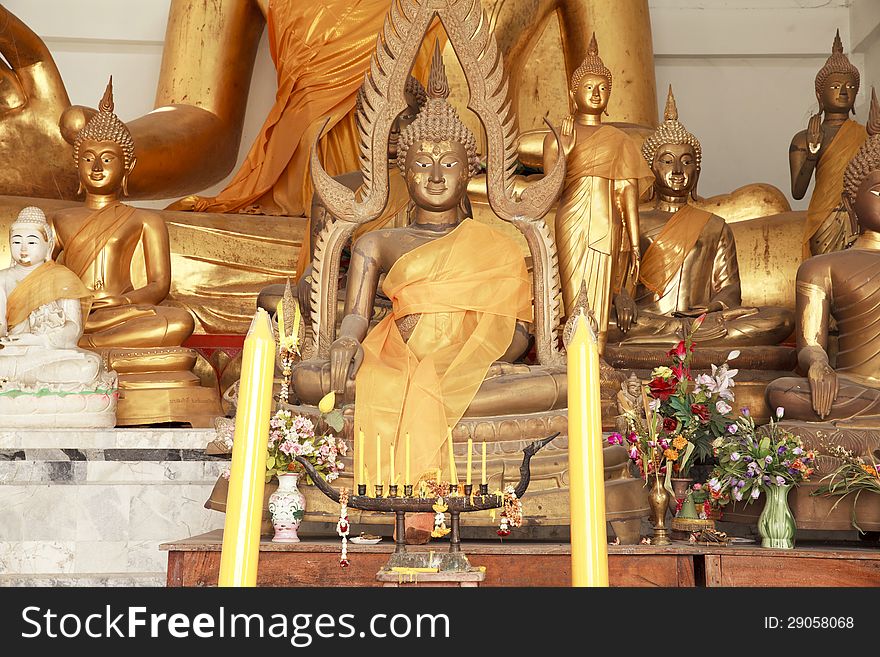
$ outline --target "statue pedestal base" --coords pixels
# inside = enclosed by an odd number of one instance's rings
[[[117,410],[117,426],[145,425],[171,422],[188,423],[193,427],[213,427],[215,417],[222,415],[219,392],[216,388],[203,387],[199,378],[192,372],[198,357],[196,350],[180,347],[167,348],[117,349],[97,350],[109,368],[118,371],[120,398]]]
[[[0,417],[5,425],[18,429],[31,428],[35,429],[72,428],[112,428],[116,425],[117,393],[104,394],[92,392],[93,393],[41,394],[27,393],[15,396],[0,396]]]

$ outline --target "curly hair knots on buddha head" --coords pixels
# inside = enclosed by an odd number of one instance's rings
[[[672,144],[689,145],[694,149],[696,168],[700,170],[702,156],[701,145],[698,139],[681,124],[678,119],[678,113],[672,88],[670,83],[664,115],[664,122],[650,135],[646,138],[642,146],[642,153],[648,164],[652,165],[657,151],[663,144]]]
[[[427,99],[417,118],[402,131],[399,136],[397,164],[401,171],[405,171],[405,162],[408,151],[415,144],[421,141],[450,141],[462,144],[467,152],[469,175],[473,176],[479,170],[479,161],[476,148],[476,140],[473,134],[461,121],[456,111],[448,101],[449,87],[439,46],[436,41],[426,93]]]
[[[76,137],[73,145],[74,153],[74,162],[78,164],[81,144],[84,139],[96,141],[112,141],[121,147],[123,151],[125,168],[128,169],[134,160],[134,142],[126,125],[113,113],[114,105],[113,99],[112,80],[111,76],[100,103],[98,111],[88,122]]]
[[[815,89],[817,96],[821,98],[822,91],[829,76],[835,73],[853,75],[857,95],[860,83],[860,75],[858,70],[849,60],[843,52],[843,47],[838,30],[837,30],[832,47],[832,53],[824,65],[819,71],[815,79]]]
[[[605,77],[608,85],[608,92],[611,93],[612,83],[612,73],[604,64],[598,53],[599,53],[595,32],[594,31],[588,48],[588,54],[582,63],[571,76],[570,84],[570,88],[573,93],[577,89],[582,78],[588,74],[593,74]]]

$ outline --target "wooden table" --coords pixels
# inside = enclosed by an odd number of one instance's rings
[[[803,542],[794,550],[765,549],[755,544],[721,547],[675,543],[665,547],[645,545],[623,546],[609,545],[609,573],[611,586],[701,587],[707,586],[880,586],[880,549],[851,542]],[[381,586],[375,576],[394,549],[389,539],[375,545],[349,544],[350,567],[339,568],[340,540],[327,538],[310,538],[296,544],[275,544],[267,539],[261,540],[258,586]],[[570,543],[513,541],[465,541],[462,546],[472,565],[486,567],[486,576],[481,586],[570,586]],[[168,552],[167,586],[215,586],[218,578],[222,529],[160,546]],[[436,542],[425,546],[409,546],[412,551],[448,550],[448,542]]]

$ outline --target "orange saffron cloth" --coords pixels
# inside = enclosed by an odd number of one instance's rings
[[[712,215],[708,212],[689,205],[685,205],[672,215],[643,256],[640,271],[640,280],[650,291],[662,296],[668,283],[680,269],[686,256],[694,246]]]
[[[867,138],[866,127],[854,121],[848,120],[843,123],[817,163],[815,171],[815,185],[808,208],[803,239],[804,259],[811,257],[809,241],[821,226],[825,219],[841,205],[841,196],[843,189],[843,176],[847,165]]]
[[[309,214],[312,190],[308,168],[310,151],[315,136],[329,117],[327,131],[319,143],[321,161],[329,174],[338,175],[359,168],[359,140],[355,120],[355,97],[362,83],[390,6],[390,0],[271,0],[267,17],[270,50],[277,74],[276,100],[259,134],[234,178],[216,197],[195,197],[191,204],[188,198],[172,207],[203,212],[246,212],[273,215],[302,216]],[[443,35],[439,22],[429,31],[412,72],[415,77],[425,81],[435,34]]]
[[[387,483],[390,475],[390,445],[395,444],[395,472],[402,476],[405,471],[405,436],[411,434],[411,474],[415,484],[422,475],[440,467],[447,437],[447,427],[455,426],[473,399],[491,364],[502,356],[511,344],[517,320],[532,321],[531,282],[519,246],[504,234],[468,218],[450,233],[404,254],[389,270],[382,288],[393,304],[392,312],[374,327],[363,342],[364,359],[356,379],[355,432],[364,431],[365,454],[355,455],[358,463],[363,460],[371,483]],[[422,314],[408,341],[404,342],[395,321],[414,313]],[[380,436],[382,473],[376,473],[376,435]]]
[[[81,307],[83,323],[88,316],[92,295],[76,274],[66,267],[50,260],[36,268],[21,281],[8,296],[6,315],[7,327],[11,328],[26,320],[31,313],[41,306],[59,299],[79,299]]]

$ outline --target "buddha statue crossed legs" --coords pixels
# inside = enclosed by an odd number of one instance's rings
[[[172,281],[168,230],[162,217],[156,213],[123,204],[118,197],[126,192],[128,177],[136,164],[133,140],[125,125],[113,114],[112,80],[100,104],[100,110],[77,136],[74,149],[80,183],[86,194],[85,207],[58,211],[52,218],[63,263],[78,276],[91,292],[93,299],[80,345],[100,352],[121,376],[121,388],[164,390],[176,388],[191,401],[171,413],[166,393],[155,392],[152,403],[142,396],[140,403],[120,404],[119,423],[160,422],[174,420],[208,422],[208,418],[190,419],[188,414],[209,416],[219,411],[214,390],[200,389],[198,378],[190,371],[195,364],[196,352],[179,347],[194,331],[194,319],[185,309],[160,305],[167,297]],[[143,254],[146,284],[136,288],[132,280],[132,260],[139,249]]]
[[[609,329],[609,341],[636,346],[664,346],[678,342],[686,324],[701,314],[708,313],[695,339],[702,345],[744,346],[777,344],[789,335],[793,327],[792,312],[782,308],[743,308],[735,240],[731,229],[722,218],[692,206],[701,167],[702,154],[700,142],[678,120],[678,113],[670,86],[663,124],[644,141],[642,152],[654,175],[655,208],[640,214],[640,239],[643,251],[639,282],[634,300],[625,290],[615,299],[616,321]]]

